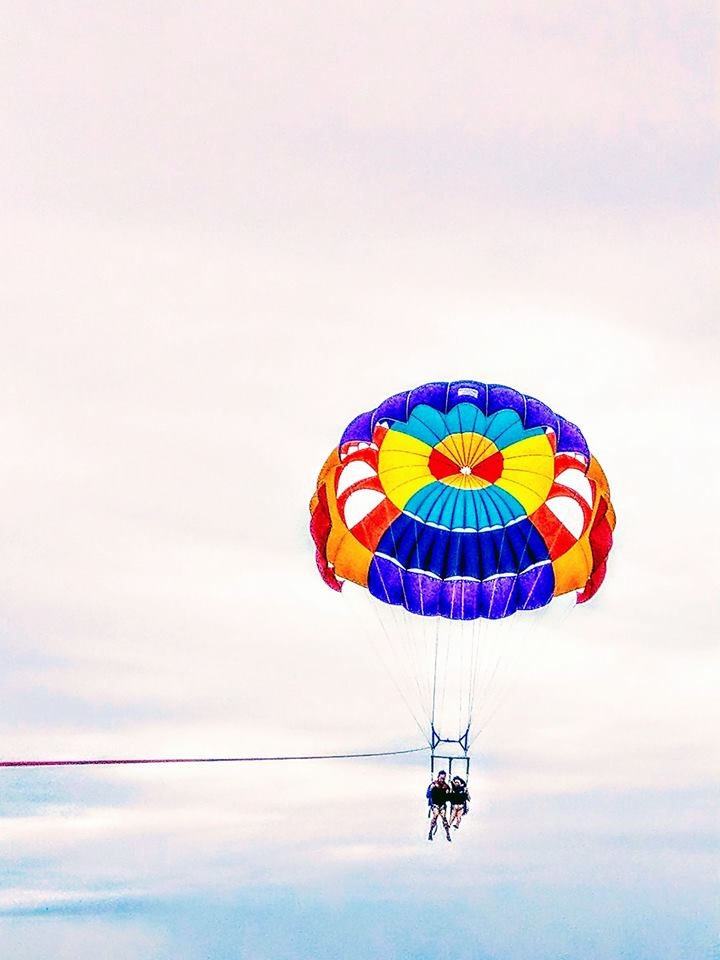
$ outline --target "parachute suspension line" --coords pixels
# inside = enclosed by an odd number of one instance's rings
[[[473,738],[473,742],[485,729],[507,698],[512,686],[509,666],[519,655],[517,635],[520,631],[520,620],[522,613],[516,616],[488,624],[488,632],[495,634],[495,643],[491,642],[487,643],[488,653],[486,667],[483,672],[484,678],[480,694],[486,709],[483,720]]]
[[[409,662],[412,666],[410,673],[417,691],[420,705],[427,702],[427,691],[423,691],[421,679],[426,671],[421,669],[418,659],[419,652],[408,621],[411,615],[402,608],[398,609],[395,604],[390,603],[387,589],[388,602],[381,605],[372,598],[368,598],[387,640],[387,649],[394,659],[394,669],[388,665],[386,659],[384,663],[386,669],[392,676],[397,689],[416,722],[420,726],[417,716],[410,706],[407,696],[396,680],[396,676],[408,676],[406,667]],[[387,622],[392,621],[392,629],[388,631]],[[429,724],[429,714],[421,708],[421,712],[426,712],[426,718]],[[427,737],[423,730],[423,735]]]
[[[476,701],[477,686],[483,654],[484,621],[479,618],[471,622],[471,632],[469,656],[467,696],[467,726],[469,730],[473,722],[475,713],[477,708]]]
[[[507,627],[507,643],[502,644],[503,663],[499,665],[505,675],[500,683],[496,683],[494,693],[490,701],[491,706],[481,726],[470,741],[471,745],[491,722],[517,686],[520,677],[516,668],[518,661],[522,660],[528,662],[539,653],[537,642],[541,638],[542,630],[551,627],[556,630],[566,622],[575,605],[575,594],[558,597],[542,608],[528,612],[521,612],[503,622]],[[531,643],[533,644],[532,655],[527,651]],[[486,689],[491,686],[491,678],[485,684]]]
[[[485,625],[483,620],[480,618],[473,623],[473,637],[471,655],[470,680],[468,690],[468,699],[469,705],[468,710],[469,722],[468,726],[475,721],[477,685],[480,672]]]
[[[465,715],[469,723],[471,722],[473,709],[473,688],[476,653],[478,637],[478,625],[475,619],[468,624],[468,629],[469,637],[467,643],[467,664],[465,669],[466,679],[465,693],[466,703]]]
[[[396,656],[396,671],[399,676],[407,672],[407,664],[411,665],[409,677],[416,690],[421,713],[424,713],[425,719],[429,723],[428,709],[422,705],[427,703],[427,691],[423,685],[423,677],[426,672],[418,658],[422,652],[415,641],[410,623],[410,615],[406,610],[390,606],[390,615],[395,625],[392,633],[397,639],[393,646]],[[382,616],[380,610],[375,607],[378,616]],[[423,732],[428,741],[426,728]]]
[[[465,659],[466,649],[466,639],[464,635],[461,639],[460,650],[460,684],[458,685],[457,708],[457,721],[456,728],[459,732],[461,730],[462,722],[463,709],[465,701],[464,694],[464,683],[467,675]],[[462,633],[465,634],[465,625],[463,622]]]
[[[447,657],[446,654],[448,645],[446,632],[441,626],[438,632],[439,638],[435,663],[436,676],[435,683],[436,690],[435,703],[435,716],[433,722],[434,727],[438,722],[438,713],[444,722],[446,721],[446,706]]]
[[[222,757],[182,758],[93,759],[59,760],[34,760],[0,761],[0,767],[6,768],[33,767],[101,766],[114,765],[208,763],[269,762],[286,761],[298,761],[369,758],[395,756],[427,751],[427,746],[391,751],[336,754],[267,756]]]
[[[427,705],[429,703],[428,662],[432,650],[428,642],[428,635],[426,618],[412,614],[403,609],[396,612],[402,623],[405,645],[405,662],[412,663],[412,675],[419,699],[420,704],[424,706],[425,719],[429,724],[430,716]],[[418,622],[423,643],[418,644],[416,633]]]
[[[483,632],[483,621],[479,618],[472,622],[472,629],[470,655],[470,662],[468,672],[467,705],[468,731],[470,728],[474,718],[474,708],[480,660],[480,655]]]
[[[434,657],[433,668],[432,692],[431,711],[431,732],[433,741],[436,735],[435,728],[436,713],[437,693],[437,671],[438,657],[439,635],[439,622],[435,622],[435,629]]]
[[[521,648],[528,642],[528,630],[529,622],[524,624],[513,618],[505,631],[508,635],[500,648],[493,671],[484,684],[483,689],[488,692],[487,699],[488,709],[482,723],[470,742],[472,744],[487,728],[508,698],[517,682],[517,677],[513,681],[511,665],[517,661],[520,657]],[[502,683],[494,682],[496,677],[503,669],[505,673]],[[493,690],[492,696],[488,693]]]
[[[491,625],[483,619],[479,619],[477,629],[477,641],[475,653],[475,663],[473,675],[472,701],[475,706],[476,713],[484,708],[484,702],[478,703],[478,690],[481,680],[484,675],[485,663],[488,654],[488,650],[491,640]]]
[[[482,730],[488,725],[506,701],[517,684],[518,678],[514,669],[522,658],[523,653],[533,634],[536,620],[536,611],[518,611],[513,616],[504,618],[496,624],[500,642],[496,646],[495,659],[492,670],[488,671],[486,684],[488,708]]]
[[[388,666],[387,659],[380,650],[373,631],[370,631],[372,644],[379,659],[411,716],[423,738],[429,742],[427,734],[414,709],[396,678],[396,671]],[[370,597],[370,606],[378,622],[387,642],[387,649],[397,659],[397,651],[390,632],[375,602]]]
[[[462,764],[466,781],[469,773],[468,736],[469,732],[469,721],[464,733],[461,724],[456,736],[449,736],[450,730],[438,730],[439,717],[444,724],[452,720],[453,711],[446,709],[447,681],[451,648],[459,644],[451,641],[460,641],[459,646],[462,650],[465,625],[461,622],[448,622],[437,616],[435,622],[433,658],[431,712],[431,757],[430,768],[431,778],[434,778],[436,765],[440,760],[445,764],[448,774],[452,777],[453,765]],[[461,657],[455,665],[460,667],[462,677],[465,664]],[[441,748],[445,744],[449,745],[443,753]],[[462,702],[461,692],[457,702]]]
[[[475,641],[475,621],[463,622],[461,628],[459,694],[457,708],[457,734],[459,738],[462,734],[463,728],[470,725],[472,714],[472,703],[471,699],[472,683],[473,652]]]
[[[469,735],[474,721],[475,701],[478,675],[481,659],[484,622],[480,617],[462,626],[466,636],[463,643],[463,650],[467,655],[467,664],[463,664],[463,674],[467,679],[466,688],[466,707],[464,715],[464,733],[463,730],[463,717],[459,717],[458,732],[459,743],[464,744],[465,754],[469,749]],[[469,769],[469,758],[466,765],[466,774]]]

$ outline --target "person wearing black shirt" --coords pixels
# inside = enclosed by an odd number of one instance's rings
[[[450,793],[451,789],[446,780],[446,771],[439,771],[437,779],[432,782],[429,786],[426,794],[431,807],[431,816],[428,840],[432,840],[436,827],[438,817],[441,818],[446,834],[446,839],[450,842],[451,838],[446,813],[446,805],[450,797]]]
[[[450,818],[449,822],[452,827],[459,829],[460,822],[463,816],[467,811],[467,804],[470,799],[466,783],[460,776],[454,776],[452,782],[449,797],[449,801],[451,805]]]

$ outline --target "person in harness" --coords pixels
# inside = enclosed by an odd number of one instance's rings
[[[428,839],[432,841],[437,828],[438,816],[442,820],[447,840],[451,841],[450,831],[446,815],[446,806],[450,796],[451,789],[446,779],[446,771],[440,770],[437,779],[431,782],[427,789],[426,794],[430,808],[430,825]]]
[[[451,805],[449,824],[455,829],[459,829],[461,819],[467,812],[467,806],[470,796],[467,790],[467,784],[461,777],[455,776],[452,780],[449,801]]]

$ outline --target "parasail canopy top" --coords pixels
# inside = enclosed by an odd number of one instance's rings
[[[346,579],[367,588],[378,601],[403,607],[414,614],[458,620],[499,619],[547,605],[555,596],[575,592],[580,603],[595,595],[604,577],[616,519],[606,478],[579,428],[538,400],[505,386],[467,380],[429,384],[395,395],[352,420],[322,468],[310,507],[318,568],[327,585],[338,591]]]

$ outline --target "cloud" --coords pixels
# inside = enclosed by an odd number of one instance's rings
[[[325,221],[341,237],[358,230],[358,218],[371,226],[390,214],[392,223],[456,220],[464,212],[540,205],[556,213],[561,206],[628,208],[656,204],[704,209],[714,184],[714,59],[711,6],[702,2],[649,8],[567,2],[550,7],[459,4],[441,15],[433,5],[321,5],[291,4],[276,12],[250,2],[239,21],[233,4],[216,3],[212,18],[194,8],[176,12],[99,10],[78,19],[71,6],[48,12],[42,37],[25,19],[11,20],[5,70],[13,89],[8,135],[24,147],[2,158],[10,204],[43,215],[71,208],[77,218],[207,226],[213,231],[251,222],[262,233],[285,222],[285,234],[304,246],[297,219]]]
[[[4,915],[0,935],[0,947],[6,948],[19,960],[34,960],[38,957],[51,955],[58,960],[75,960],[78,956],[78,950],[87,951],[83,956],[101,955],[109,960],[122,960],[130,956],[140,956],[153,960],[165,957],[166,934],[141,922],[119,922],[107,918],[84,915],[79,919],[62,914],[63,907],[58,904],[57,912],[39,906],[34,914],[32,906],[24,917],[20,911],[15,915]],[[67,903],[67,913],[72,914],[75,907]],[[94,908],[102,915],[102,904],[97,903]],[[89,905],[92,899],[85,897],[83,903]],[[82,914],[84,909],[80,906],[77,911]]]
[[[88,891],[85,887],[75,891],[66,889],[62,891],[39,888],[35,889],[16,889],[3,891],[0,895],[0,915],[7,917],[17,916],[44,917],[55,914],[63,915],[88,913],[95,915],[104,912],[120,912],[127,909],[130,904],[141,902],[143,895],[141,891],[111,889],[103,891]]]

